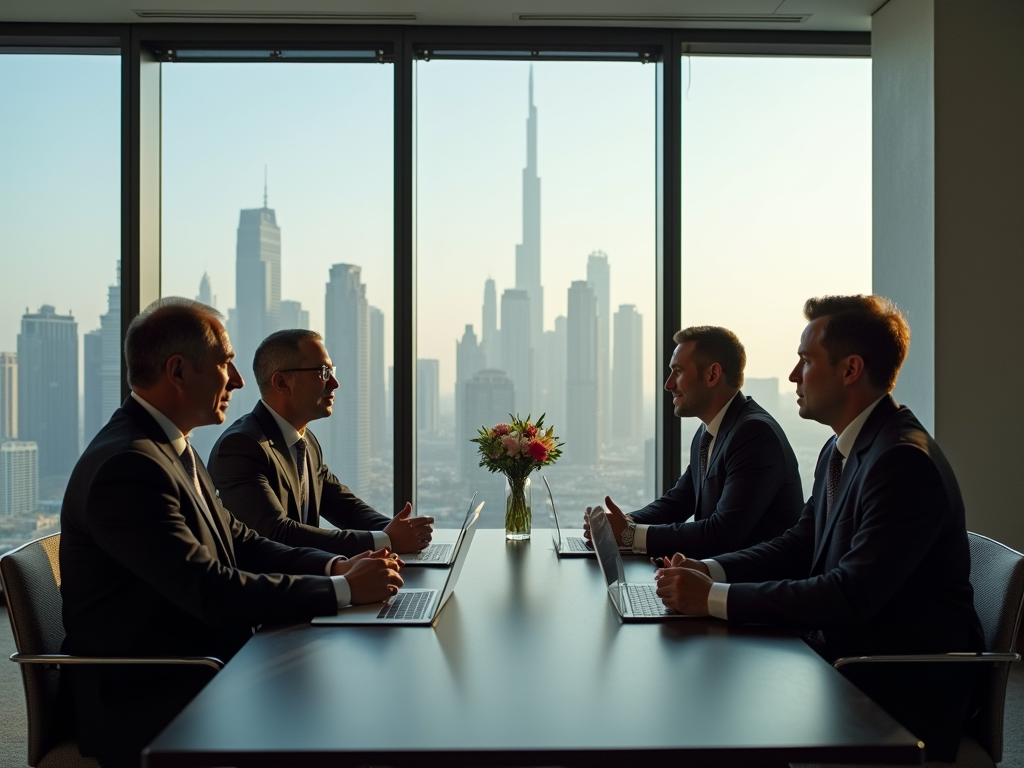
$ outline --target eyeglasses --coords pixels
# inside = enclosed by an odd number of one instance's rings
[[[295,372],[314,371],[319,373],[319,376],[322,381],[326,382],[336,375],[337,367],[335,366],[321,365],[323,366],[301,368],[283,369],[278,372]]]

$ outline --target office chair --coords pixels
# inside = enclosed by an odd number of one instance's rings
[[[59,653],[65,636],[62,620],[61,579],[58,556],[61,534],[57,533],[30,542],[0,557],[0,580],[7,598],[8,610],[17,650],[10,658],[20,664],[25,691],[28,726],[28,765],[40,768],[99,768],[99,763],[91,758],[81,756],[71,728],[59,705],[59,672],[61,666],[75,664],[200,665],[219,670],[224,663],[212,657],[151,657],[105,658],[72,656]]]
[[[895,656],[873,656],[841,658],[832,663],[836,670],[851,664],[904,662],[985,664],[987,668],[980,681],[978,699],[981,708],[968,723],[960,744],[956,763],[930,762],[924,764],[935,768],[952,765],[962,768],[991,768],[1003,758],[1003,728],[1006,688],[1012,662],[1021,659],[1015,651],[1024,597],[1024,555],[989,538],[975,533],[968,533],[971,562],[970,580],[974,590],[975,607],[983,630],[985,652],[974,654],[938,654]],[[794,764],[791,768],[858,768],[854,766],[815,766]]]

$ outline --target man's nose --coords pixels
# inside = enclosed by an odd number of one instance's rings
[[[233,362],[229,362],[229,376],[227,386],[228,391],[241,388],[244,386],[244,380]]]

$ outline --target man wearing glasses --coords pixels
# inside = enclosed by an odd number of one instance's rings
[[[307,425],[313,420],[331,416],[337,384],[335,369],[318,332],[297,329],[274,332],[261,343],[254,356],[253,367],[261,398],[252,411],[233,423],[216,442],[209,458],[209,470],[223,503],[241,520],[262,535],[287,545],[313,547],[345,556],[384,548],[399,553],[419,552],[431,542],[433,517],[413,517],[410,502],[391,520],[362,501],[324,465],[321,446]],[[321,516],[341,530],[319,528]]]

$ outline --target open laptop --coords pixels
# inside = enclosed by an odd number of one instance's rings
[[[556,553],[560,557],[594,557],[593,550],[587,543],[582,535],[567,535],[563,537],[551,489],[546,476],[541,476],[546,488],[550,504],[552,528],[552,537]]]
[[[458,540],[454,542],[433,542],[420,552],[399,555],[406,566],[444,567],[448,567],[454,562]],[[472,498],[461,528],[459,538],[467,528],[473,515],[478,494],[475,493]]]
[[[314,617],[312,624],[339,625],[388,626],[399,625],[432,626],[452,593],[467,557],[475,531],[472,527],[478,518],[484,502],[480,502],[455,542],[455,558],[442,589],[400,589],[398,593],[385,603],[349,607],[341,609],[337,615]]]
[[[691,618],[691,616],[677,613],[665,607],[661,600],[656,594],[656,582],[626,582],[622,562],[611,526],[606,517],[603,507],[597,505],[588,515],[597,558],[607,584],[608,593],[612,603],[623,622],[644,622]]]

